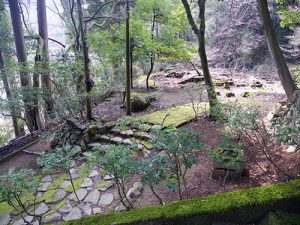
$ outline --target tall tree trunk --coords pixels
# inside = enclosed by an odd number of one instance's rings
[[[271,18],[270,13],[268,8],[268,4],[267,0],[257,0],[257,4],[263,27],[266,36],[268,48],[270,53],[272,57],[275,62],[278,74],[286,94],[289,101],[291,101],[293,97],[294,92],[297,88],[294,80],[293,80],[279,45],[274,28],[273,27]]]
[[[14,129],[15,137],[19,137],[25,134],[24,128],[23,128],[19,125],[15,107],[13,101],[11,91],[7,77],[4,61],[3,55],[1,49],[0,50],[0,67],[1,77],[4,87],[7,99],[9,101],[10,107],[10,112]]]
[[[131,88],[133,88],[133,53],[134,49],[132,48],[131,47],[130,54],[130,80]]]
[[[150,55],[150,67],[149,71],[147,75],[146,82],[146,87],[148,91],[149,89],[149,79],[153,71],[155,60],[155,53],[151,52]],[[156,15],[155,12],[153,12],[153,16],[151,30],[151,39],[153,43],[154,40],[154,32],[156,19]]]
[[[89,61],[90,63],[88,49],[86,38],[83,21],[83,14],[82,9],[81,0],[77,0],[78,13],[79,21],[80,32],[83,50],[84,62],[85,83],[86,87],[86,95],[87,93],[86,102],[86,116],[88,120],[92,120],[93,119],[92,106],[92,101],[90,96],[90,92],[91,92],[93,86],[93,82],[90,77],[90,74]]]
[[[19,4],[19,0],[9,0],[9,5],[14,36],[14,38],[16,49],[16,53],[18,60],[20,68],[20,79],[22,88],[23,100],[25,107],[25,115],[26,123],[30,132],[32,132],[34,129],[33,123],[34,119],[34,112],[32,108],[32,102],[31,97],[28,96],[28,93],[26,96],[26,92],[30,91],[31,86],[31,82],[30,77],[27,71],[27,59],[25,46],[24,33],[21,18]]]
[[[198,0],[199,12],[199,16],[200,24],[199,29],[195,22],[193,18],[189,3],[188,4],[187,0],[182,0],[187,16],[187,17],[192,29],[198,38],[198,43],[199,45],[198,52],[201,62],[202,70],[204,77],[205,84],[207,89],[208,97],[211,110],[217,103],[217,98],[216,94],[212,80],[209,69],[208,64],[205,46],[205,4],[206,0]],[[211,116],[215,116],[213,115],[211,114]]]
[[[130,68],[130,35],[129,28],[130,30],[129,18],[130,14],[129,9],[129,0],[126,0],[126,92],[126,114],[130,116],[131,114],[131,79],[130,73],[131,75]]]
[[[43,71],[41,74],[41,80],[42,88],[45,93],[45,100],[45,110],[44,114],[46,125],[47,125],[49,118],[51,115],[54,109],[54,104],[52,96],[51,83],[51,81],[49,73],[49,55],[48,34],[48,27],[47,20],[46,5],[45,0],[38,0],[37,3],[37,12],[38,24],[39,36],[42,38],[43,42],[43,51],[41,60],[43,69]]]

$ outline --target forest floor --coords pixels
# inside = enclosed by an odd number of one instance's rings
[[[223,183],[223,178],[217,179],[212,178],[213,161],[209,156],[210,151],[205,151],[200,154],[198,159],[199,163],[190,170],[187,175],[188,179],[188,189],[190,194],[190,198],[200,197],[222,192],[260,186],[273,183],[272,181],[281,182],[287,179],[280,171],[276,170],[262,154],[255,154],[256,160],[265,172],[260,169],[250,156],[250,152],[256,151],[251,146],[247,146],[244,150],[245,158],[245,167],[248,172],[243,176],[230,179],[226,182],[225,189]],[[279,81],[273,81],[266,79],[259,79],[249,76],[246,81],[238,76],[231,76],[230,79],[233,83],[229,89],[225,89],[223,85],[216,88],[222,102],[229,100],[234,101],[243,102],[252,106],[257,106],[262,110],[262,119],[270,112],[275,104],[285,100],[285,96]],[[191,103],[190,98],[183,86],[179,84],[180,78],[170,77],[166,77],[164,73],[152,77],[156,87],[149,92],[158,93],[158,98],[146,110],[133,113],[134,116],[140,116],[154,112],[164,110],[176,106]],[[192,120],[178,128],[188,128],[193,130],[202,134],[202,141],[213,148],[220,144],[221,140],[221,125],[209,120],[204,114],[197,120]],[[50,217],[56,214],[56,222],[70,219],[69,214],[79,207],[80,215],[82,216],[99,213],[99,206],[92,205],[77,207],[70,199],[69,195],[64,196],[59,204],[52,205],[48,204],[47,216]],[[103,123],[117,120],[125,115],[121,93],[115,93],[102,103],[95,107],[94,112],[97,117],[101,118]],[[270,150],[271,156],[277,164],[291,175],[295,177],[300,177],[298,173],[300,170],[300,154],[296,153],[288,153],[285,146],[279,147],[274,144]],[[37,156],[20,152],[13,157],[0,164],[0,174],[7,173],[13,169],[23,167],[30,167],[38,170],[36,162]],[[101,192],[101,196],[105,196],[109,204],[100,205],[101,213],[106,213],[114,211],[121,205],[115,187],[110,187]],[[145,187],[140,196],[134,199],[133,207],[140,207],[159,204],[157,199],[153,197],[152,193],[148,187]],[[176,193],[172,192],[165,188],[163,184],[157,188],[157,192],[165,202],[177,201],[178,197]],[[38,143],[27,149],[34,152],[40,152],[50,149],[49,143],[42,144]],[[101,181],[97,178],[91,176],[93,185],[85,190],[90,193],[97,189]],[[57,207],[63,200],[65,205],[71,204],[70,211],[61,212]],[[213,76],[215,80],[221,81],[225,81],[230,78],[226,75],[219,74],[218,76]],[[256,81],[258,81],[262,84],[262,88],[254,88],[250,86]],[[227,98],[226,94],[230,92],[234,93],[235,97]],[[242,97],[244,92],[250,92],[249,98]],[[133,91],[140,92],[145,92],[144,88],[138,88]],[[56,176],[51,176],[51,182],[60,178]],[[89,177],[87,173],[79,179],[86,179]],[[133,181],[128,187],[139,180],[133,177]],[[188,88],[194,83],[187,83],[184,87]],[[207,101],[206,97],[203,97],[202,101]],[[92,210],[87,210],[89,206]],[[80,170],[80,164],[77,169]],[[98,209],[94,211],[95,206]]]

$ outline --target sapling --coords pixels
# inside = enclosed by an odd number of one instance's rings
[[[69,175],[70,180],[73,190],[78,202],[80,202],[80,201],[76,192],[75,187],[73,181],[72,175],[70,171],[70,170],[73,166],[73,164],[74,160],[79,159],[79,154],[81,153],[81,149],[78,145],[73,147],[71,146],[67,145],[61,148],[57,148],[51,152],[46,153],[42,154],[40,158],[38,159],[38,163],[43,166],[50,172],[54,170],[55,169],[61,170]]]
[[[101,168],[107,173],[113,175],[113,178],[117,187],[119,197],[121,202],[128,211],[134,208],[129,199],[126,195],[126,189],[125,185],[126,181],[129,181],[136,170],[136,165],[137,165],[134,161],[130,159],[131,147],[126,145],[112,145],[106,149],[106,152],[103,156],[103,152],[95,152],[93,159],[90,159],[90,162],[97,166]],[[98,149],[93,149],[96,150]]]
[[[186,173],[193,165],[197,164],[197,156],[200,151],[204,149],[205,145],[201,143],[200,139],[200,135],[190,130],[186,129],[182,129],[176,130],[172,129],[167,129],[163,130],[158,130],[154,131],[154,138],[150,141],[154,148],[160,151],[164,151],[167,159],[168,165],[167,165],[169,173],[168,178],[169,181],[176,180],[176,187],[173,182],[169,182],[168,187],[172,189],[176,188],[178,192],[179,198],[180,200],[183,199],[182,194],[182,184],[185,190],[187,198],[189,197],[186,178]]]
[[[36,203],[37,191],[40,184],[39,180],[34,178],[34,171],[27,169],[22,169],[11,172],[13,173],[6,175],[0,176],[0,198],[4,201],[10,206],[18,213],[26,224],[30,224],[31,221],[27,221],[25,217],[22,215],[23,211],[26,215],[36,218],[39,224],[41,224],[42,216],[40,215],[36,215],[35,211]],[[26,197],[26,202],[24,202],[24,197],[30,196],[33,195],[33,202],[28,202],[28,199]],[[30,207],[34,208],[33,212],[31,212]]]

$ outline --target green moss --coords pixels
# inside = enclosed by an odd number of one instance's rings
[[[78,172],[80,176],[79,178],[73,180],[75,191],[79,189],[81,184],[83,183],[85,178],[89,175],[90,170],[88,166],[87,165],[83,165],[79,168],[79,172]],[[73,192],[73,188],[71,184],[70,186],[66,187],[64,190],[67,192],[71,193]]]
[[[54,201],[54,196],[57,192],[57,190],[50,190],[46,192],[45,193],[41,198],[44,202],[45,200],[45,203],[53,203]]]
[[[140,76],[134,80],[134,87],[139,88],[145,88],[146,86],[146,80],[147,76],[145,75],[141,75],[143,76]],[[149,80],[149,87],[151,88],[155,88],[156,86],[154,81],[150,79]]]
[[[1,204],[0,202],[0,217],[1,217],[9,213],[13,210],[6,202],[2,202]]]
[[[162,111],[158,111],[144,116],[149,123],[156,124],[162,124],[162,123],[164,119],[164,126],[173,126],[177,127],[190,121],[195,117],[195,113],[193,109],[191,102],[190,104],[187,104],[170,108]],[[208,104],[206,103],[200,103],[198,106],[198,110],[199,114],[203,113],[203,111],[208,109]]]
[[[65,224],[73,225],[78,224],[84,225],[85,224],[91,225],[95,224],[108,225],[114,224],[118,225],[133,224],[137,223],[142,224],[147,224],[146,222],[153,221],[148,224],[157,224],[154,222],[160,220],[166,222],[163,224],[177,224],[173,222],[182,218],[187,218],[197,216],[212,215],[217,214],[217,215],[229,213],[234,210],[246,208],[248,213],[249,207],[255,208],[272,206],[281,202],[292,201],[300,201],[300,180],[296,180],[290,182],[262,187],[213,195],[203,198],[181,201],[164,205],[165,206],[155,206],[134,210],[129,212],[117,213],[100,216],[88,217],[75,221],[71,221]]]
[[[66,204],[65,201],[62,201],[54,207],[56,208],[54,209],[58,210],[64,208]]]
[[[59,189],[60,187],[64,182],[65,181],[70,178],[69,177],[67,174],[63,174],[58,177],[54,179],[53,183],[49,186],[48,190],[52,190]]]

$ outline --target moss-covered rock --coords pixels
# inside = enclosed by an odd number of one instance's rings
[[[84,225],[109,225],[113,224],[118,225],[167,225],[207,225],[217,220],[222,221],[228,221],[238,223],[252,223],[258,221],[266,212],[282,208],[288,211],[295,211],[299,212],[300,208],[300,180],[296,180],[290,182],[268,186],[249,189],[213,195],[203,198],[181,201],[160,206],[155,206],[134,210],[129,212],[117,213],[100,216],[88,217],[75,221],[71,221],[65,224],[71,225],[75,225],[79,224]]]
[[[300,224],[300,214],[292,214],[283,212],[275,211],[270,211],[268,212],[267,212],[263,219],[257,224],[260,225],[296,225]]]
[[[170,108],[162,111],[158,111],[147,115],[145,117],[146,121],[153,124],[159,124],[159,125],[163,123],[164,126],[173,126],[177,127],[186,123],[190,121],[195,118],[195,112],[191,103],[187,104]],[[195,105],[198,105],[198,113],[200,114],[202,113],[209,108],[208,104],[206,103],[199,103],[201,104],[196,103]]]
[[[1,204],[0,202],[0,217],[1,217],[9,213],[13,210],[6,202],[2,202]]]
[[[133,83],[134,83],[134,87],[139,88],[146,88],[146,81],[147,77],[146,75],[142,75],[135,79]],[[149,87],[153,89],[156,88],[156,85],[154,81],[150,79],[149,80]]]

